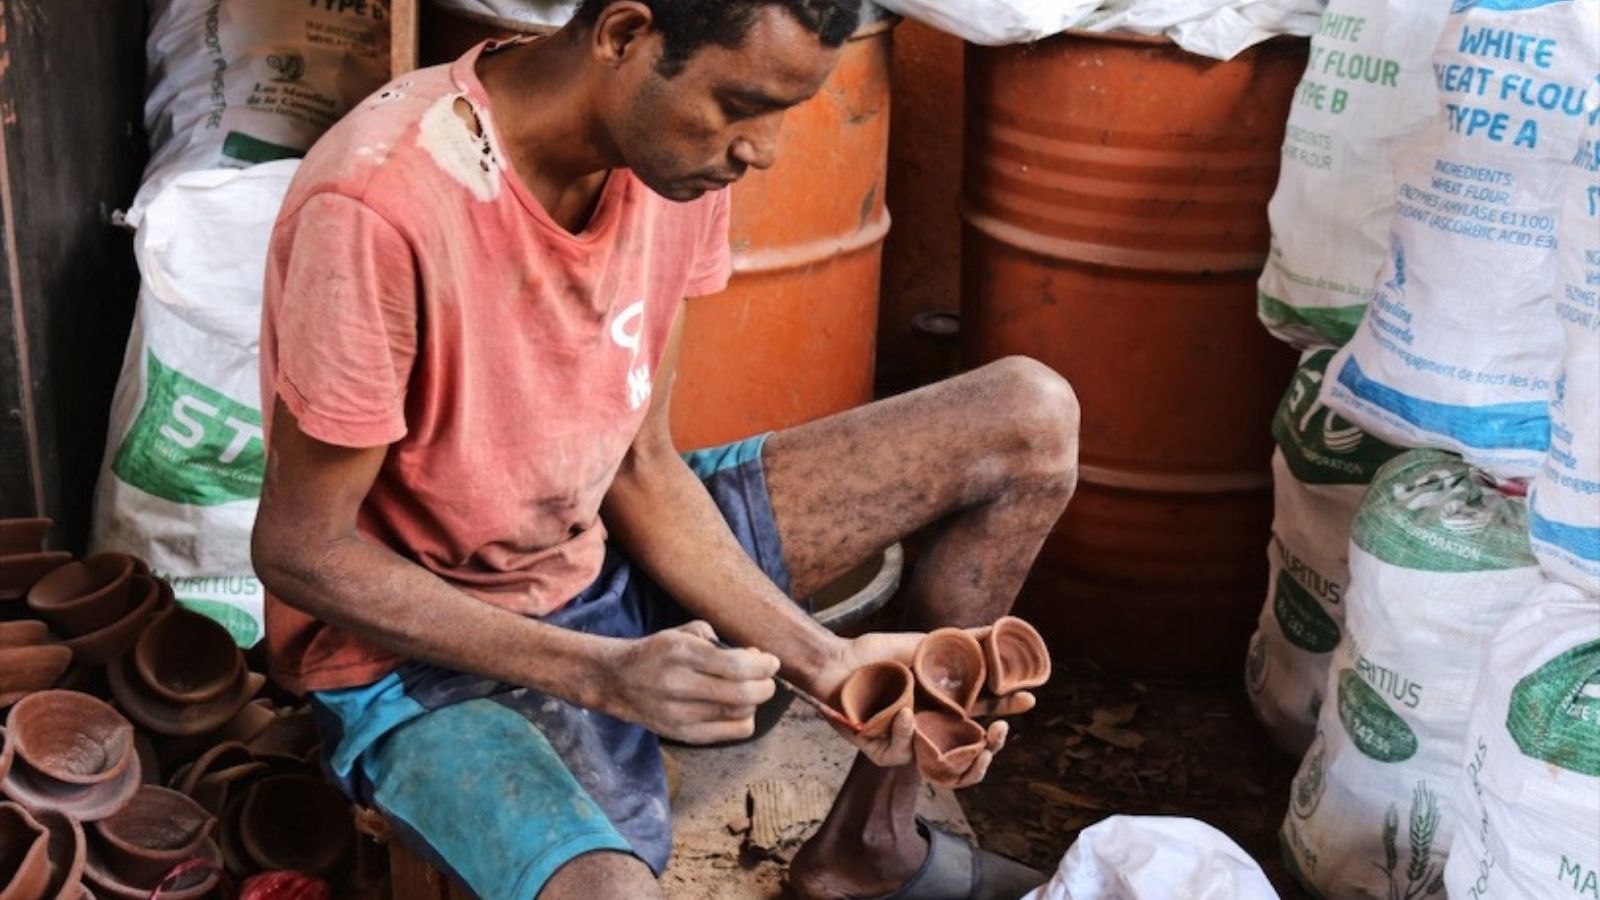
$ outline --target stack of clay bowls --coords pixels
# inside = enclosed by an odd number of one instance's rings
[[[27,695],[56,685],[72,661],[73,651],[59,642],[43,622],[32,620],[0,622],[0,710],[4,710]]]
[[[880,662],[858,669],[844,682],[837,701],[847,721],[865,735],[884,735],[901,710],[910,707],[915,711],[915,753],[919,768],[931,779],[942,782],[955,781],[970,768],[986,747],[986,729],[972,718],[984,690],[997,698],[1044,684],[1050,676],[1050,659],[1044,640],[1033,627],[1021,619],[1007,616],[998,620],[981,641],[960,628],[935,629],[920,641],[910,666],[894,661]]]
[[[29,610],[64,638],[63,644],[72,651],[75,664],[80,667],[101,666],[127,649],[153,614],[170,600],[164,582],[152,577],[143,562],[127,554],[105,553],[61,565],[29,587],[26,596]]]
[[[0,802],[0,897],[33,900],[76,900],[90,896],[81,883],[84,867],[84,835],[81,826],[71,817],[52,811],[32,812],[15,803]]]
[[[212,836],[216,818],[189,797],[176,791],[147,785],[140,789],[124,809],[90,825],[85,872],[98,897],[145,900],[159,884],[164,900],[195,900],[207,894],[216,885],[223,858]],[[173,879],[168,875],[187,863],[187,871]]]
[[[130,651],[111,662],[107,669],[111,691],[119,707],[138,724],[153,733],[172,738],[186,738],[210,734],[229,724],[264,686],[264,676],[247,670],[243,655],[225,628],[211,618],[176,605],[160,613],[137,636]]]
[[[0,788],[6,797],[32,811],[55,811],[85,822],[106,818],[128,804],[139,786],[141,768],[134,749],[133,728],[123,716],[102,701],[88,695],[70,691],[50,690],[30,694],[11,707],[5,730],[11,744],[12,762]]]
[[[44,537],[52,522],[45,518],[0,519],[0,608],[5,602],[21,599],[36,581],[70,560],[70,553],[45,551],[43,547]]]

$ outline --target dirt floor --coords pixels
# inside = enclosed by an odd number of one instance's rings
[[[1114,813],[1178,815],[1201,819],[1228,834],[1261,864],[1285,900],[1308,900],[1286,875],[1275,839],[1297,763],[1274,748],[1251,714],[1242,686],[1196,687],[1150,684],[1109,677],[1081,667],[1060,670],[1042,693],[1038,709],[1014,722],[1011,740],[984,783],[957,794],[975,832],[985,845],[1050,872],[1081,830]]]

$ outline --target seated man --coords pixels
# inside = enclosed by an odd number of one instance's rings
[[[773,162],[782,113],[818,91],[857,21],[856,0],[585,0],[571,25],[545,40],[478,47],[453,64],[408,74],[364,102],[312,149],[286,199],[270,248],[261,350],[270,455],[254,540],[254,563],[270,593],[267,623],[274,677],[313,700],[329,769],[355,799],[384,811],[403,840],[485,898],[653,898],[671,845],[659,736],[699,744],[750,735],[755,707],[773,695],[776,675],[823,699],[865,662],[909,656],[922,631],[944,625],[981,627],[1007,611],[1075,485],[1078,411],[1071,389],[1045,366],[1019,358],[798,428],[680,457],[667,425],[684,298],[718,292],[730,277],[727,183]],[[848,737],[861,751],[826,822],[793,861],[788,882],[800,897],[1016,897],[1043,877],[919,823],[913,810],[921,788],[907,711],[884,738]],[[909,631],[839,639],[792,604],[895,541],[917,534],[921,559],[901,594]],[[1007,729],[995,720],[983,755],[953,786],[981,780]],[[1020,693],[981,712],[1006,716],[1033,705]]]

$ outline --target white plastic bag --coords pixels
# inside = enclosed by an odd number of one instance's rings
[[[1279,180],[1268,209],[1272,232],[1269,258],[1260,279],[1258,309],[1263,324],[1279,338],[1301,348],[1342,345],[1353,335],[1369,300],[1388,249],[1395,194],[1394,157],[1399,145],[1437,113],[1438,103],[1431,59],[1452,3],[1448,0],[1391,3],[1386,0],[1331,0],[1312,39],[1307,69],[1298,85],[1286,129]]]
[[[1441,97],[1441,115],[1408,142],[1396,164],[1397,202],[1389,256],[1358,332],[1331,365],[1323,400],[1347,418],[1393,444],[1452,449],[1500,477],[1532,477],[1541,463],[1550,438],[1547,405],[1563,339],[1552,308],[1560,189],[1596,91],[1595,61],[1600,58],[1600,0],[1478,3],[1458,0],[1434,57]]]
[[[1499,631],[1490,644],[1472,707],[1463,765],[1459,765],[1462,814],[1444,876],[1448,895],[1455,900],[1525,900],[1600,896],[1600,599],[1571,586],[1553,582],[1537,590]]]
[[[1252,45],[1279,35],[1310,35],[1317,28],[1326,0],[1103,0],[1099,7],[1078,25],[1085,30],[1099,32],[1118,30],[1151,35],[1165,35],[1188,52],[1226,61]]]
[[[1345,636],[1333,654],[1317,735],[1295,778],[1280,838],[1296,875],[1324,900],[1439,897],[1444,859],[1459,818],[1455,794],[1468,712],[1483,652],[1494,631],[1542,580],[1526,536],[1526,503],[1496,491],[1481,474],[1452,455],[1438,450],[1415,450],[1394,458],[1378,472],[1352,528]]]
[[[258,369],[261,296],[270,231],[299,161],[287,160],[240,170],[206,170],[180,175],[149,203],[134,243],[143,280],[123,367],[112,401],[106,453],[97,485],[91,542],[94,551],[124,551],[145,558],[155,573],[171,581],[179,601],[220,621],[243,647],[261,637],[263,592],[251,566],[249,545],[263,473],[264,454]]]
[[[137,228],[143,207],[178,173],[208,168],[238,168],[275,159],[301,156],[338,118],[389,79],[389,43],[388,0],[149,0],[150,21],[146,47],[148,72],[145,123],[152,150],[141,188],[126,216]]]
[[[1255,712],[1277,744],[1291,754],[1302,756],[1314,737],[1329,661],[1342,633],[1348,577],[1348,550],[1351,525],[1368,485],[1380,466],[1399,452],[1344,421],[1317,401],[1325,368],[1334,352],[1325,349],[1305,354],[1271,426],[1278,448],[1273,457],[1275,515],[1269,549],[1269,588],[1246,664],[1247,687]]]
[[[1560,278],[1556,290],[1556,312],[1565,334],[1563,365],[1550,406],[1552,443],[1530,494],[1530,523],[1534,551],[1549,575],[1600,595],[1600,122],[1592,122],[1568,172],[1558,254]]]
[[[881,5],[894,12],[917,20],[976,44],[995,46],[1033,42],[1072,28],[1100,4],[1100,0],[877,0]]]
[[[570,20],[581,0],[431,0],[430,5],[481,19],[498,19],[515,21],[527,25],[555,28],[563,26]]]
[[[1022,900],[1268,900],[1278,900],[1278,896],[1255,861],[1223,833],[1203,822],[1190,818],[1115,815],[1083,830],[1062,860],[1051,881],[1027,894]]]

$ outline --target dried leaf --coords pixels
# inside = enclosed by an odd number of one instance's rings
[[[1122,749],[1137,750],[1145,744],[1146,738],[1142,735],[1133,731],[1119,728],[1096,721],[1088,726],[1087,730],[1089,734],[1106,743]]]
[[[1036,781],[1028,783],[1028,790],[1048,803],[1101,811],[1108,811],[1113,808],[1097,798],[1065,789],[1049,783]]]
[[[1130,702],[1113,706],[1095,708],[1092,712],[1092,719],[1094,723],[1112,726],[1121,726],[1130,723],[1136,715],[1139,709],[1139,702]]]

